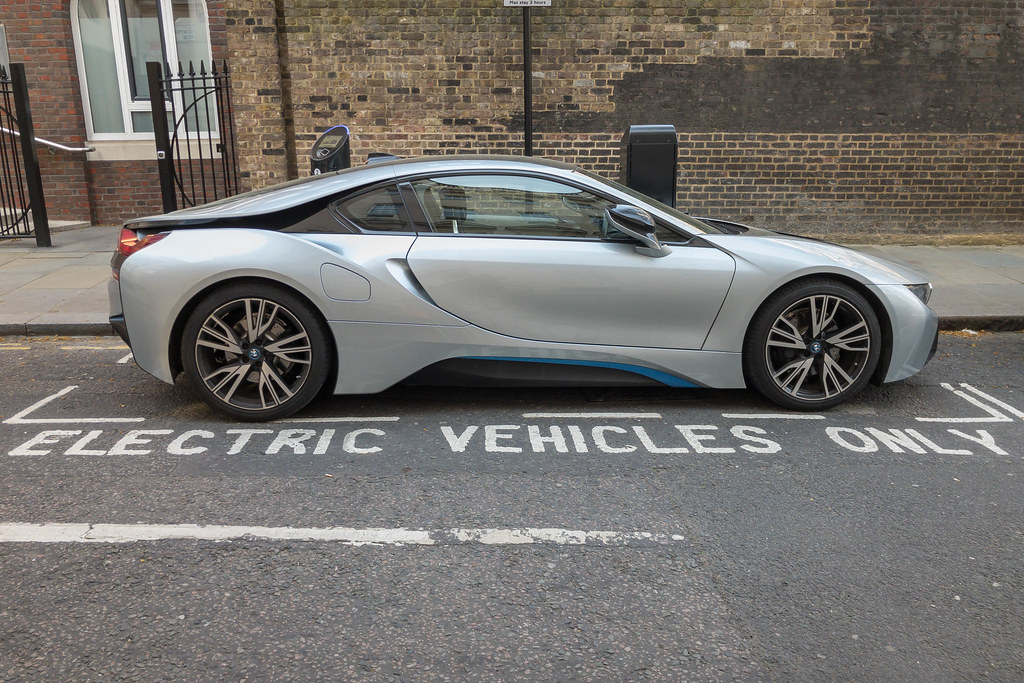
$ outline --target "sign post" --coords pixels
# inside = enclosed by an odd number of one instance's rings
[[[523,11],[523,44],[524,98],[524,156],[532,156],[533,148],[532,91],[532,64],[531,7],[551,7],[552,0],[504,0],[504,7],[521,7]]]

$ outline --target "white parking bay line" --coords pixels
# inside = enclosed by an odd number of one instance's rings
[[[277,424],[308,423],[341,423],[364,422],[396,422],[401,419],[396,416],[378,416],[360,417],[344,416],[342,417],[302,418],[279,419],[270,422]]]
[[[759,413],[722,413],[722,417],[730,419],[755,419],[778,420],[822,420],[827,418],[823,415],[813,414]]]
[[[641,419],[661,419],[661,413],[642,413],[608,412],[601,413],[593,412],[566,412],[564,413],[524,413],[523,417],[529,419]]]
[[[1013,422],[1013,418],[980,401],[964,391],[957,389],[948,383],[940,383],[940,386],[973,405],[984,411],[990,417],[916,417],[916,421],[925,422],[958,423],[988,423]],[[993,402],[1011,410],[1016,411],[1006,404],[966,384],[960,385]]]
[[[611,547],[670,545],[685,541],[685,536],[643,532],[588,531],[556,528],[462,528],[435,530],[396,528],[363,528],[335,527],[315,528],[174,524],[0,523],[0,543],[122,543],[179,540],[225,541],[248,540],[331,542],[354,546],[455,545],[482,545],[499,546],[533,544],[602,546]]]
[[[25,417],[47,404],[65,395],[78,388],[78,385],[71,385],[39,401],[9,418],[3,420],[3,424],[93,424],[116,423],[131,423],[141,422],[146,419],[141,417],[133,418],[111,417],[79,418],[31,418]]]
[[[1024,412],[1023,412],[1004,402],[966,383],[961,383],[960,386],[977,395],[985,399],[991,403],[1024,420]]]

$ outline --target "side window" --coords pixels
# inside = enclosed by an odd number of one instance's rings
[[[690,241],[691,237],[687,236],[683,236],[664,225],[660,220],[656,220],[656,234],[658,238],[662,243],[675,244],[684,244]]]
[[[432,178],[414,182],[413,187],[422,204],[434,231],[457,234],[581,238],[601,238],[604,209],[613,203],[580,189],[554,181],[526,176],[498,175],[465,175]]]
[[[346,220],[365,230],[372,231],[412,232],[404,204],[397,187],[387,186],[360,194],[355,197],[338,201],[333,205],[333,209]]]

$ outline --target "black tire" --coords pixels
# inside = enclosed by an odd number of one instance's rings
[[[880,357],[882,337],[877,316],[869,302],[857,291],[845,284],[827,279],[800,281],[782,288],[768,299],[752,320],[743,349],[744,370],[749,383],[768,399],[785,408],[808,411],[827,409],[851,398],[861,391],[870,380]]]
[[[214,291],[196,305],[185,324],[181,346],[181,359],[185,374],[196,393],[217,410],[244,421],[262,421],[287,417],[307,405],[323,387],[332,363],[326,329],[318,312],[304,299],[280,287],[261,283],[236,283]]]

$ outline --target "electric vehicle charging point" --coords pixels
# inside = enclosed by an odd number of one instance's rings
[[[677,131],[673,125],[631,125],[621,140],[621,182],[627,186],[675,208],[675,200],[677,177],[678,149]]]
[[[350,134],[348,127],[344,125],[337,125],[324,132],[315,142],[310,152],[311,174],[316,175],[336,171],[351,167]]]

